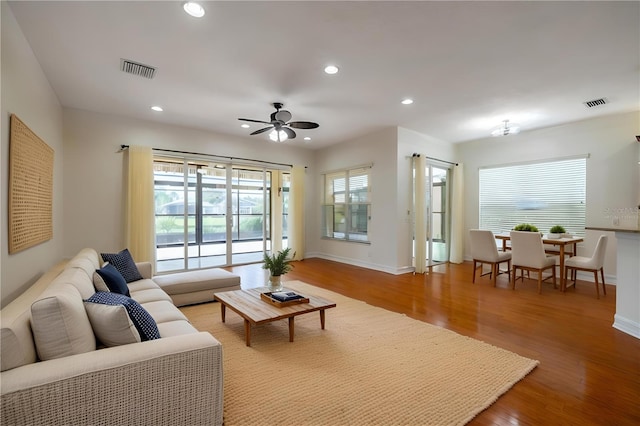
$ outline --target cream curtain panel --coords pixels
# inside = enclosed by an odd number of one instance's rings
[[[154,264],[155,253],[154,204],[154,187],[153,158],[152,147],[130,146],[128,150],[128,165],[125,231],[125,239],[126,245],[136,262],[148,261]]]
[[[294,165],[291,171],[291,182],[289,200],[289,221],[288,240],[289,246],[295,254],[294,260],[300,260],[304,259],[305,247],[304,217],[305,183],[305,167]]]
[[[271,203],[271,214],[272,220],[271,235],[272,253],[282,250],[282,228],[283,206],[282,188],[284,183],[283,180],[283,172],[279,170],[275,170],[271,172],[272,178],[271,186],[272,190]]]
[[[427,217],[425,193],[425,172],[426,160],[423,156],[413,158],[414,168],[414,209],[415,213],[414,232],[414,239],[415,273],[423,273],[427,271],[426,262],[426,229]]]
[[[462,162],[453,167],[451,215],[451,234],[450,257],[450,262],[459,264],[464,262],[464,171]]]

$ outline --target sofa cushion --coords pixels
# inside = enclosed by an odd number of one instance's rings
[[[38,356],[42,360],[48,360],[91,351],[97,349],[94,335],[78,289],[71,284],[59,280],[62,276],[61,274],[51,285],[31,306],[31,325]]]
[[[134,300],[121,294],[109,292],[98,292],[85,301],[85,306],[95,332],[101,342],[108,346],[113,345],[158,339],[160,335],[156,323],[150,314],[138,303]],[[139,339],[136,338],[128,324],[130,320],[138,334]],[[111,309],[93,306],[94,304],[108,306],[116,309]],[[125,333],[121,336],[117,336],[119,331]],[[124,313],[128,315],[128,320],[123,317]],[[101,314],[106,317],[101,318]]]
[[[63,282],[75,286],[80,293],[81,299],[89,297],[96,292],[91,277],[86,274],[84,270],[75,267],[73,268],[65,267],[64,269],[56,279],[56,282],[61,283]]]
[[[140,290],[131,292],[130,297],[137,301],[139,303],[143,305],[150,302],[159,301],[166,301],[172,303],[172,298],[159,288],[154,289]]]
[[[157,324],[161,333],[164,338],[194,333],[198,333],[198,330],[191,324],[188,321],[177,320]]]
[[[187,317],[174,305],[169,301],[155,301],[142,304],[145,310],[151,315],[158,325],[161,323],[178,320],[188,321]]]
[[[94,286],[102,288],[105,287],[99,282],[101,281],[107,287],[109,291],[121,294],[126,296],[130,296],[130,293],[124,278],[116,268],[108,262],[107,264],[100,269],[95,270],[97,277],[94,276]],[[97,281],[100,284],[95,284]]]
[[[128,249],[124,249],[118,253],[102,253],[101,255],[104,261],[111,263],[122,275],[127,283],[143,279]]]
[[[206,269],[175,273],[164,275],[155,276],[154,281],[165,291],[170,295],[196,292],[206,290],[212,290],[213,293],[217,288],[223,288],[240,285],[240,278],[239,276],[225,270],[217,268]]]
[[[161,289],[152,279],[143,279],[134,282],[128,283],[129,290],[132,294],[137,291],[153,289]]]
[[[71,259],[68,263],[66,267],[69,268],[75,268],[82,269],[90,279],[92,279],[94,271],[100,268],[100,259],[98,253],[94,249],[90,248],[83,249]]]

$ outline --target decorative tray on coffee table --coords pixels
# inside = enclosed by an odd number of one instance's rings
[[[274,306],[279,307],[284,307],[292,305],[305,303],[309,303],[309,298],[301,295],[294,292],[273,292],[278,294],[285,293],[292,293],[295,295],[285,300],[279,300],[272,296],[272,292],[259,293],[262,300]]]

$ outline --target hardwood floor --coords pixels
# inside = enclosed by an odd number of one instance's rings
[[[537,280],[520,281],[512,291],[506,275],[499,275],[495,289],[486,275],[472,284],[472,264],[438,266],[428,274],[393,275],[315,258],[294,263],[295,269],[285,276],[284,280],[300,280],[393,311],[428,322],[540,361],[539,366],[472,421],[470,425],[640,425],[640,340],[612,328],[616,295],[615,286],[607,286],[607,295],[597,300],[593,283],[578,281],[577,289],[571,288],[565,293],[553,289],[552,283],[543,283],[542,294],[537,294]],[[259,264],[228,268],[241,276],[242,286],[246,288],[264,285],[265,272]]]

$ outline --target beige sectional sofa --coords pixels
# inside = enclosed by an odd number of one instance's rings
[[[1,310],[1,371],[0,376],[2,425],[119,425],[123,424],[158,425],[220,425],[223,421],[223,385],[222,346],[210,333],[197,331],[174,304],[171,297],[152,279],[150,264],[137,264],[143,279],[128,284],[131,297],[143,307],[155,321],[160,338],[104,348],[94,333],[96,317],[89,318],[84,301],[94,295],[93,275],[102,262],[94,249],[84,249],[69,261],[55,266],[24,293]]]

